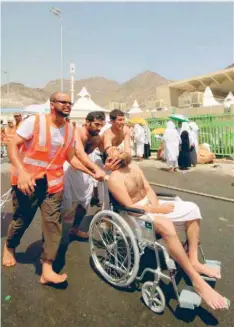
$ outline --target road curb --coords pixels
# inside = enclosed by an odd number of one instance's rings
[[[218,196],[210,194],[194,191],[186,189],[178,188],[173,186],[169,186],[164,184],[162,184],[151,182],[149,180],[150,185],[156,186],[168,189],[175,190],[181,192],[192,194],[199,196],[201,196],[205,197],[219,200],[223,201],[230,202],[234,203],[234,199]]]

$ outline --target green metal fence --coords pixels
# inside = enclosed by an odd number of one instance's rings
[[[212,115],[205,115],[193,116],[189,117],[189,119],[196,122],[199,126],[199,144],[207,143],[211,146],[211,150],[217,155],[234,157],[234,113],[226,113],[228,114]],[[156,128],[162,127],[166,127],[166,121],[169,119],[163,118],[149,118],[147,120],[149,127],[151,131]],[[151,134],[152,146],[151,145],[152,150],[157,150],[159,146],[160,142],[155,136],[154,134]]]

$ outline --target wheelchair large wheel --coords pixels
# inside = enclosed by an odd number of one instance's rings
[[[164,294],[159,286],[157,286],[155,287],[153,282],[147,281],[149,282],[145,282],[142,287],[142,296],[144,300],[145,303],[150,310],[156,313],[160,313],[164,311],[166,303]]]
[[[90,235],[89,239],[91,251],[91,255],[96,268],[101,275],[111,284],[120,287],[125,287],[131,284],[136,278],[139,268],[139,264],[140,258],[138,246],[133,233],[129,226],[119,214],[108,210],[104,210],[95,215],[91,223],[89,231]]]

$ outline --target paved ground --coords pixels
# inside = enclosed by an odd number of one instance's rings
[[[7,327],[14,326],[21,327],[25,326],[36,327],[92,326],[103,327],[116,326],[131,327],[155,326],[168,327],[183,327],[188,325],[194,327],[211,326],[234,327],[234,313],[233,309],[234,295],[233,277],[234,273],[233,253],[234,245],[233,233],[234,229],[233,203],[229,203],[181,193],[176,193],[186,200],[193,200],[200,206],[204,219],[202,225],[201,237],[203,244],[203,248],[208,258],[222,260],[222,280],[217,283],[216,288],[232,301],[231,310],[223,312],[212,312],[205,305],[193,311],[178,309],[171,290],[164,286],[167,296],[167,306],[163,315],[157,315],[148,310],[142,302],[140,291],[135,289],[123,290],[116,289],[106,283],[95,273],[90,264],[89,244],[75,241],[70,244],[66,254],[66,261],[63,271],[68,273],[69,278],[67,287],[63,289],[58,289],[46,286],[42,286],[38,283],[40,271],[39,259],[41,246],[40,217],[39,212],[35,217],[34,221],[26,233],[17,251],[17,266],[13,268],[2,268],[2,326]],[[203,191],[228,197],[233,197],[234,189],[231,178],[204,175],[193,173],[172,175],[165,172],[147,167],[146,176],[152,181],[165,184],[169,183],[181,187]],[[2,223],[2,243],[6,235],[8,225],[11,218],[11,207],[10,203],[4,208],[7,214]],[[8,189],[9,183],[8,173],[2,173],[2,194]],[[6,300],[6,296],[11,296],[10,302]],[[152,261],[154,257],[150,256],[146,259]]]

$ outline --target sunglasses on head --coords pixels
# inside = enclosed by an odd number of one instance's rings
[[[69,104],[71,106],[73,106],[73,103],[69,101],[64,101],[60,100],[62,101],[58,100],[56,101],[52,101],[55,103],[59,103],[64,105]]]

